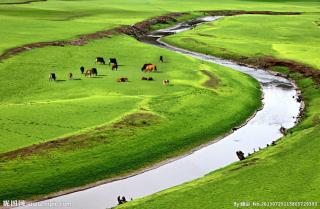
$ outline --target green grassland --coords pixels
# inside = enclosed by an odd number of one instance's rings
[[[313,201],[319,204],[320,198],[319,150],[320,146],[320,95],[319,84],[315,84],[311,78],[306,78],[297,73],[290,72],[284,67],[275,67],[274,70],[288,75],[295,80],[302,91],[304,100],[306,104],[305,118],[274,146],[254,154],[244,161],[238,162],[214,172],[202,178],[123,205],[117,208],[172,208],[173,204],[177,209],[192,208],[235,208],[234,203],[246,202]],[[207,24],[193,30],[166,38],[168,42],[185,48],[222,57],[235,58],[242,56],[256,57],[257,56],[272,55],[276,57],[295,60],[319,68],[319,58],[316,52],[320,50],[319,39],[319,28],[312,24],[320,16],[312,14],[299,16],[259,16],[261,15],[229,17],[214,23]],[[290,206],[284,208],[318,208],[314,207]],[[258,208],[251,205],[244,208]],[[280,208],[276,206],[267,208]],[[205,44],[193,44],[197,42]]]
[[[216,10],[225,9],[230,10],[234,9],[255,10],[292,11],[319,11],[319,0],[301,1],[296,1],[292,0],[283,2],[275,0],[270,1],[248,0],[228,0],[222,1],[202,0],[195,3],[194,0],[187,0],[183,1],[175,0],[107,0],[92,0],[88,1],[78,0],[52,0],[36,2],[29,4],[3,5],[1,2],[6,3],[10,0],[0,0],[0,35],[1,39],[0,48],[0,53],[7,49],[25,44],[42,41],[49,41],[69,39],[81,34],[91,33],[96,31],[109,29],[121,25],[130,25],[148,18],[172,12],[181,12],[201,10]]]
[[[110,38],[92,41],[83,46],[48,47],[30,50],[0,62],[0,126],[0,199],[25,199],[36,198],[47,194],[130,173],[175,156],[180,155],[225,133],[246,120],[261,104],[259,86],[252,78],[224,67],[203,62],[156,47],[140,43],[132,38],[122,35],[115,35]],[[270,1],[234,0],[220,1],[204,0],[200,1],[188,0],[184,1],[172,0],[93,0],[89,1],[77,0],[51,0],[25,4],[8,5],[9,0],[0,1],[0,53],[10,48],[40,41],[50,41],[70,39],[80,35],[113,28],[120,25],[130,25],[148,18],[172,12],[228,9],[318,12],[320,8],[319,1]],[[108,66],[96,65],[94,61],[96,56],[116,57],[120,65],[119,71],[112,72]],[[150,74],[156,81],[141,81],[141,65],[149,62],[157,64],[160,72]],[[97,67],[99,75],[93,78],[85,78],[78,70],[83,64],[86,68]],[[310,100],[309,110],[312,115],[317,112],[318,101]],[[55,72],[58,78],[58,82],[48,82],[49,72]],[[116,79],[122,76],[130,78],[128,83],[117,83]],[[171,86],[162,86],[162,79],[170,79]],[[74,73],[75,80],[68,80],[66,75],[70,72]],[[158,63],[159,54],[166,58],[166,63]],[[307,128],[314,122],[307,119],[303,128]],[[301,43],[297,47],[298,52],[305,50]],[[21,148],[26,149],[7,154]],[[193,12],[190,16],[200,14]]]
[[[93,41],[84,46],[48,47],[31,50],[8,59],[0,66],[1,98],[1,153],[40,143],[28,149],[19,151],[17,155],[3,155],[0,160],[1,172],[0,199],[29,198],[50,193],[131,172],[170,157],[176,156],[211,140],[243,122],[261,105],[260,98],[259,84],[250,77],[221,66],[206,63],[153,46],[143,44],[130,37],[122,35],[114,35],[114,37]],[[118,71],[112,71],[108,65],[95,65],[94,61],[96,56],[117,57],[120,66]],[[159,72],[146,74],[153,77],[155,81],[142,81],[140,76],[147,76],[141,70],[141,66],[148,62],[157,63]],[[81,65],[88,67],[97,67],[99,76],[86,78],[78,71]],[[48,82],[48,74],[53,71],[57,74],[58,82]],[[116,79],[123,76],[130,78],[128,83],[117,83]],[[166,63],[158,63],[159,55],[164,55]],[[163,86],[162,80],[169,79],[172,85]],[[75,80],[68,80],[67,75],[71,71],[74,75]],[[56,142],[43,143],[56,138]]]
[[[243,56],[252,57],[259,57],[269,55],[282,59],[294,60],[314,67],[320,69],[320,59],[318,55],[320,39],[319,33],[320,27],[316,22],[320,20],[320,15],[307,13],[303,15],[274,16],[258,15],[244,15],[224,18],[216,22],[203,25],[192,30],[172,36],[166,37],[164,40],[169,43],[173,43],[177,45],[191,49],[196,49],[206,53],[214,54],[220,57],[236,59]],[[249,44],[247,40],[251,40]]]

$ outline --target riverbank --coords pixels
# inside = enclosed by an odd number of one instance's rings
[[[287,135],[279,140],[276,144],[253,154],[248,159],[233,164],[210,174],[200,179],[126,204],[118,208],[169,208],[173,205],[177,208],[236,208],[241,203],[246,204],[248,208],[254,208],[253,203],[260,204],[278,202],[285,204],[292,204],[292,208],[301,208],[296,201],[310,208],[315,207],[320,200],[318,191],[320,175],[316,168],[319,168],[318,153],[320,134],[319,130],[320,121],[319,117],[320,111],[320,93],[317,78],[311,74],[307,75],[282,63],[289,63],[281,61],[271,65],[264,65],[265,62],[253,64],[254,67],[265,67],[285,75],[290,79],[294,80],[301,91],[302,97],[305,102],[305,113],[297,126],[288,130]],[[265,37],[257,28],[265,30],[264,25],[256,25],[255,21],[246,21],[232,29],[246,32],[247,23],[255,29],[255,37],[248,36],[248,40],[241,40],[247,46],[240,49],[243,51],[249,51],[258,46],[261,36]],[[214,29],[216,24],[208,25],[202,27],[207,30],[200,31],[201,27],[192,31],[194,40],[202,42],[205,34],[214,41],[218,37],[217,30]],[[240,54],[227,44],[224,44],[224,49],[227,55],[234,54],[238,57],[246,56],[248,60],[260,60],[256,58]],[[218,55],[223,52],[215,54],[216,48],[206,48],[199,45],[193,45],[192,49],[198,51],[210,54]],[[230,42],[237,38],[234,34],[240,34],[227,30],[220,32],[227,35]],[[302,57],[308,56],[314,64],[317,57],[308,51],[303,51]],[[269,42],[264,39],[264,43],[277,42],[278,36],[268,36]],[[295,33],[300,28],[290,27],[291,32]],[[312,37],[304,36],[303,39],[314,40]],[[219,24],[222,31],[224,25],[222,20]],[[309,30],[314,30],[310,27],[304,34],[310,34]],[[267,50],[260,53],[268,54]],[[295,56],[299,56],[296,50]],[[265,20],[271,24],[273,22]],[[264,45],[264,49],[269,48]],[[179,34],[180,38],[184,35]],[[273,208],[278,206],[269,206]]]
[[[227,167],[212,173],[202,178],[192,182],[166,190],[151,196],[133,201],[116,208],[170,208],[171,204],[176,204],[175,208],[209,208],[216,207],[233,208],[235,204],[239,204],[244,201],[248,204],[247,208],[253,208],[252,203],[263,204],[263,202],[282,202],[286,205],[286,202],[296,202],[298,198],[301,204],[313,204],[315,208],[318,201],[319,203],[319,195],[317,191],[318,184],[316,183],[317,173],[314,167],[318,167],[317,154],[318,141],[320,137],[319,126],[319,113],[314,111],[318,103],[317,99],[320,95],[319,88],[313,81],[298,74],[288,73],[291,78],[295,79],[303,93],[302,94],[307,105],[306,110],[307,114],[299,124],[294,128],[289,130],[288,135],[282,138],[276,144],[253,154],[247,159],[242,162],[235,163]],[[205,201],[201,198],[203,195],[214,196],[214,200],[209,198]],[[279,72],[285,73],[283,69],[278,69]],[[254,193],[249,193],[246,191],[254,191]],[[308,180],[306,182],[306,176],[308,176]],[[238,196],[233,196],[235,192]]]

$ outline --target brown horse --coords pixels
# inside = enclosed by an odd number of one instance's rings
[[[144,64],[144,65],[141,69],[141,71],[148,72],[157,71],[157,69],[156,65],[152,64]]]
[[[86,70],[84,75],[86,76],[84,77],[90,76],[91,78],[92,74],[93,74],[91,69],[89,70],[90,69]]]

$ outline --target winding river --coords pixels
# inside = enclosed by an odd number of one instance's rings
[[[201,177],[213,171],[239,160],[235,154],[236,150],[241,150],[246,154],[265,147],[273,141],[279,139],[282,135],[279,130],[281,126],[288,128],[293,127],[297,121],[301,104],[296,101],[298,92],[294,84],[290,81],[284,78],[274,75],[267,71],[247,67],[239,65],[231,61],[221,59],[211,56],[193,52],[171,46],[160,41],[161,37],[191,29],[199,24],[216,20],[222,17],[204,17],[191,21],[187,21],[166,29],[159,30],[144,37],[142,41],[155,45],[202,60],[229,67],[233,69],[247,74],[258,80],[261,84],[264,96],[263,101],[264,107],[243,126],[220,140],[203,147],[188,155],[173,160],[165,164],[136,175],[76,192],[60,196],[40,202],[34,203],[42,208],[102,209],[109,208],[117,205],[117,195],[125,196],[128,200],[143,197],[160,191]],[[22,208],[34,208],[29,205]]]

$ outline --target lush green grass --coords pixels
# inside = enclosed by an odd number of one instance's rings
[[[273,70],[288,74],[297,81],[298,86],[302,90],[304,100],[306,104],[306,116],[298,126],[290,130],[290,134],[280,140],[277,145],[256,153],[244,161],[238,162],[210,174],[202,178],[126,204],[118,208],[163,208],[188,208],[235,208],[234,203],[249,202],[259,202],[312,201],[320,203],[320,171],[319,155],[320,143],[320,94],[319,85],[314,83],[311,78],[305,78],[296,73],[290,73],[285,67],[277,67]],[[236,57],[243,55],[251,56],[272,55],[282,58],[294,59],[315,66],[319,66],[315,60],[319,59],[315,51],[319,51],[320,47],[317,43],[316,29],[311,22],[317,17],[313,15],[304,15],[295,17],[243,16],[226,18],[218,23],[200,27],[191,32],[187,32],[171,37],[166,40],[184,47],[219,56],[224,56],[217,45],[221,41],[226,52]],[[270,42],[279,45],[281,36],[284,40],[283,45],[287,44],[286,50],[291,49],[290,58],[287,53],[279,53],[270,49]],[[192,38],[197,42],[209,41],[206,47],[182,40],[187,37]],[[286,208],[317,208],[315,207],[297,207],[283,207]],[[298,50],[298,48],[307,49],[309,45],[312,50]],[[309,43],[306,47],[302,46],[304,41]],[[244,208],[258,208],[251,205]],[[259,25],[267,26],[267,30]],[[280,208],[275,206],[267,208]],[[224,23],[227,28],[224,30]]]
[[[137,208],[141,209],[148,208],[172,208],[172,204],[178,209],[190,208],[194,209],[201,208],[235,208],[234,203],[250,202],[251,206],[245,208],[257,208],[252,206],[252,202],[287,202],[311,201],[319,203],[320,197],[319,187],[320,183],[319,166],[320,168],[319,159],[320,121],[319,119],[320,95],[319,87],[315,85],[310,79],[304,79],[297,75],[293,76],[298,80],[299,87],[304,91],[304,98],[308,105],[307,114],[307,119],[300,125],[293,129],[291,134],[279,141],[277,146],[269,148],[253,155],[245,161],[235,163],[225,168],[221,169],[198,180],[172,188],[145,198],[139,199],[124,205],[118,208]],[[292,208],[305,208],[303,207],[289,207]],[[318,208],[316,207],[304,207],[307,208]],[[280,208],[278,207],[267,207],[270,208]]]
[[[0,5],[0,34],[1,39],[0,48],[0,53],[6,49],[33,42],[69,39],[79,34],[90,33],[100,30],[108,29],[125,24],[132,24],[150,17],[171,12],[202,10],[236,9],[255,10],[294,11],[319,11],[319,0],[307,1],[286,1],[284,2],[275,0],[269,1],[260,1],[226,0],[222,1],[202,0],[195,3],[194,0],[187,0],[183,1],[177,0],[107,0],[92,0],[88,1],[78,0],[67,1],[59,0],[49,0],[45,2],[38,2],[30,4],[10,5]]]
[[[0,136],[2,140],[0,142],[0,152],[4,152],[8,151],[57,138],[67,134],[67,135],[76,133],[100,124],[115,120],[120,116],[136,108],[139,98],[130,97],[100,96],[96,96],[79,99],[63,100],[54,100],[51,102],[41,102],[26,104],[0,105],[1,123],[1,129]]]
[[[29,198],[111,177],[129,172],[177,155],[211,140],[238,125],[251,115],[260,105],[260,93],[258,83],[249,77],[238,72],[216,65],[206,63],[153,46],[142,44],[130,37],[117,35],[110,38],[94,41],[85,46],[49,47],[32,50],[6,60],[0,67],[0,81],[2,85],[0,110],[2,123],[1,136],[1,151],[4,152],[65,135],[70,135],[66,141],[48,144],[21,152],[18,157],[2,157],[0,162],[1,174],[0,199]],[[94,65],[95,56],[116,57],[120,65],[119,72],[111,71],[109,66]],[[141,81],[140,78],[146,74],[141,71],[141,66],[149,61],[158,65],[159,72],[150,74],[156,81]],[[89,67],[97,67],[100,76],[93,78],[84,78],[78,69],[82,65]],[[48,82],[48,74],[53,71],[57,74],[58,82]],[[117,83],[116,79],[124,75],[129,78],[129,83]],[[75,78],[80,80],[67,80],[67,72],[73,72]],[[170,79],[171,86],[163,86],[162,80]],[[159,55],[164,55],[166,63],[158,63]]]
[[[316,23],[320,18],[320,14],[307,14],[302,15],[286,16],[247,15],[230,17],[226,17],[216,22],[206,24],[189,31],[165,38],[164,40],[171,43],[191,49],[196,49],[206,53],[213,54],[221,57],[230,58],[238,58],[243,56],[252,57],[257,57],[269,55],[282,59],[288,59],[298,61],[312,66],[316,68],[320,68],[319,47],[320,40],[319,31],[320,27]]]
[[[185,56],[175,54],[159,48],[145,45],[125,36],[115,36],[110,39],[92,41],[87,46],[48,47],[29,51],[3,61],[0,65],[1,132],[0,153],[11,151],[23,147],[42,143],[52,139],[64,138],[58,142],[43,144],[24,151],[20,151],[18,156],[0,157],[0,163],[0,199],[21,199],[30,198],[120,175],[125,174],[187,151],[220,135],[242,122],[260,106],[258,86],[257,82],[242,74],[220,66],[200,62]],[[270,10],[285,11],[319,11],[319,1],[285,1],[245,1],[235,0],[219,1],[203,0],[195,4],[194,0],[179,1],[175,0],[120,0],[66,1],[50,0],[24,5],[0,5],[0,31],[1,37],[0,52],[12,47],[34,42],[67,39],[72,38],[79,34],[90,33],[124,24],[132,24],[147,18],[170,12],[218,9]],[[95,56],[117,57],[121,65],[119,72],[111,72],[107,66],[94,65]],[[157,63],[160,72],[152,74],[154,82],[141,81],[141,65],[147,62]],[[94,78],[84,78],[78,70],[81,65],[88,67],[97,67],[101,76]],[[51,71],[57,74],[59,82],[48,82],[48,75]],[[118,83],[114,81],[121,76],[129,77],[129,83]],[[78,80],[69,81],[66,76],[71,71]],[[163,55],[168,62],[163,64],[157,62],[159,55]],[[162,79],[169,79],[172,85],[166,87],[162,85]]]

